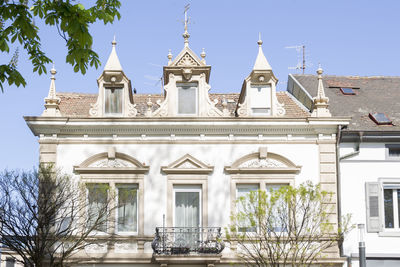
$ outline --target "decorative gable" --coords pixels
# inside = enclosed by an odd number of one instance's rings
[[[258,116],[267,117],[276,117],[285,115],[286,111],[281,103],[279,103],[276,94],[276,85],[278,80],[273,73],[272,69],[265,56],[262,50],[262,43],[261,38],[258,42],[259,50],[253,69],[249,76],[244,80],[236,113],[240,117]]]
[[[193,56],[188,53],[190,52],[187,52],[173,65],[178,66],[182,66],[180,67],[187,66],[200,66],[200,62],[197,61]],[[205,65],[204,63],[203,65]]]
[[[266,147],[261,147],[259,152],[250,154],[240,158],[234,162],[231,166],[226,166],[225,171],[232,174],[235,173],[260,173],[258,174],[267,173],[287,173],[296,174],[300,172],[301,166],[296,165],[288,159],[280,155],[274,153],[268,152]]]
[[[115,39],[112,43],[112,50],[105,66],[102,74],[97,81],[99,89],[98,97],[96,103],[92,104],[89,112],[89,116],[94,117],[135,117],[137,113],[136,105],[131,102],[132,94],[131,87],[131,83],[127,76],[124,73],[116,52],[116,43]]]
[[[212,172],[214,167],[208,165],[188,154],[184,155],[184,156],[173,162],[167,166],[164,166],[160,169],[164,172],[168,174],[207,174]]]
[[[117,152],[115,150],[112,146],[107,153],[105,152],[94,155],[84,161],[79,165],[74,167],[74,172],[79,174],[84,173],[146,173],[149,169],[149,167],[144,165],[134,158],[126,154]]]

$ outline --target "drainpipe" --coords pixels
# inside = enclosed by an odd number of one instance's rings
[[[362,140],[362,137],[363,133],[359,131],[359,139],[355,146],[354,151],[340,157],[340,142],[341,138],[342,128],[339,124],[337,133],[336,150],[336,159],[337,165],[336,163],[337,183],[337,193],[338,221],[338,225],[340,228],[341,224],[342,211],[341,206],[341,178],[340,165],[340,161],[347,158],[358,155],[360,152],[360,144]],[[343,246],[343,242],[341,242],[339,246],[340,257],[345,257],[347,260],[347,266],[350,267],[352,266],[351,257],[347,255],[344,254]]]

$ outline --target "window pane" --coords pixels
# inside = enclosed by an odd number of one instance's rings
[[[270,227],[272,228],[274,232],[282,232],[287,231],[287,225],[288,219],[289,221],[287,207],[285,203],[282,199],[279,199],[275,204],[275,205],[272,209],[272,214],[270,218],[271,219],[270,223]],[[271,193],[271,192],[279,190],[283,185],[266,185],[266,191]]]
[[[251,191],[256,191],[260,188],[259,187],[258,185],[238,185],[237,188],[237,199],[242,198],[246,199],[245,200],[244,204],[242,201],[238,201],[237,205],[237,209],[239,216],[239,227],[238,231],[243,232],[256,232],[256,226],[251,226],[251,222],[246,215],[250,215],[252,212],[254,215],[254,211],[253,211],[246,205],[250,204],[248,200],[249,195]],[[245,218],[240,218],[243,217]]]
[[[121,187],[118,190],[118,232],[137,232],[137,188]]]
[[[393,208],[393,190],[391,189],[384,189],[384,204],[385,222],[385,228],[394,228]]]
[[[388,150],[389,148],[389,156],[392,157],[400,157],[400,147],[396,147],[396,148],[394,147],[390,148],[389,146]]]
[[[100,231],[105,233],[107,229],[107,223],[106,219],[107,213],[107,194],[108,192],[105,185],[103,188],[102,186],[89,186],[88,189],[88,229],[94,226],[94,230]]]
[[[196,114],[197,108],[197,84],[196,84],[190,83],[192,84],[177,84],[178,90],[178,114]]]
[[[105,113],[108,114],[115,114],[122,113],[122,95],[123,89],[121,88],[105,88]]]
[[[175,192],[175,227],[200,227],[200,202],[199,192]]]
[[[15,260],[12,258],[7,257],[6,260],[6,267],[14,267],[15,265]]]
[[[269,86],[264,86],[262,87],[250,87],[250,95],[251,99],[250,101],[253,114],[268,115],[270,114],[271,102],[271,87]]]

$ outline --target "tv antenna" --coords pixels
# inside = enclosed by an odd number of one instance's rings
[[[298,62],[296,66],[297,67],[290,67],[287,69],[293,69],[302,70],[302,74],[306,73],[305,72],[306,66],[305,49],[305,45],[299,45],[295,46],[288,46],[284,48],[291,49],[296,49],[296,51],[298,55]],[[300,61],[300,54],[302,54],[302,61]]]

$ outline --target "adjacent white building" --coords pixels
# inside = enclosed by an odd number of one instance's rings
[[[348,126],[341,128],[338,147],[339,151],[338,156],[340,168],[338,174],[340,186],[339,196],[340,200],[340,214],[351,214],[353,223],[366,224],[366,232],[365,236],[367,267],[389,266],[388,267],[400,266],[400,102],[400,77],[324,76],[325,93],[330,98],[330,110],[334,116],[353,116]],[[313,110],[312,97],[317,91],[317,77],[312,75],[289,75],[288,91],[303,103],[308,110]],[[358,266],[358,231],[354,229],[345,240],[342,252],[342,256],[348,256],[352,266]]]

